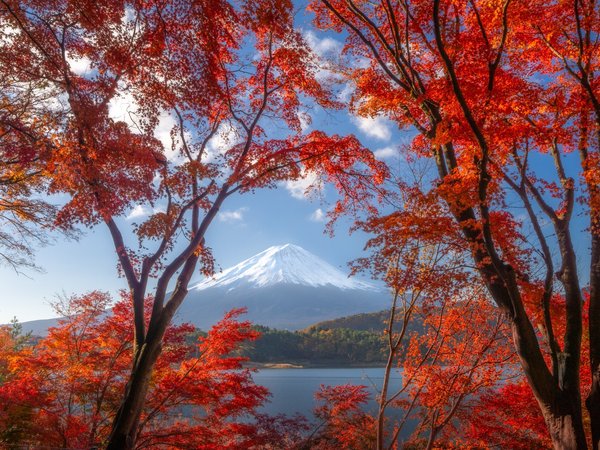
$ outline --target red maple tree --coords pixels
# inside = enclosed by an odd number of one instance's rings
[[[473,1],[437,0],[414,2],[402,0],[315,0],[311,2],[317,27],[344,33],[346,62],[339,75],[356,88],[349,105],[354,113],[368,117],[384,116],[398,124],[400,129],[411,129],[410,142],[403,150],[411,160],[431,161],[433,169],[427,174],[427,198],[441,209],[445,224],[459,231],[461,247],[468,250],[468,259],[493,300],[509,320],[517,354],[556,448],[587,449],[586,429],[590,431],[593,449],[600,443],[600,252],[598,195],[600,108],[598,42],[600,11],[595,1],[557,1],[543,6],[529,1]],[[583,419],[582,398],[588,394],[580,374],[581,364],[588,364],[581,347],[585,336],[589,336],[591,381],[586,403],[591,426]],[[559,330],[549,302],[557,292],[564,297],[565,327]],[[584,330],[582,290],[589,288],[589,327]],[[591,243],[591,258],[587,246],[576,245],[582,237]],[[534,316],[527,304],[536,304],[542,316]],[[443,229],[437,229],[441,241],[448,235]],[[590,275],[579,279],[586,265]],[[353,64],[359,57],[364,63]]]
[[[105,293],[93,292],[83,296],[69,298],[59,311],[68,315],[42,339],[27,345],[17,345],[17,338],[6,328],[0,329],[1,373],[0,394],[0,444],[5,445],[38,445],[71,448],[87,448],[107,445],[113,419],[119,408],[122,394],[131,369],[132,353],[133,318],[127,294],[113,306],[109,314],[106,309],[112,299]],[[280,447],[297,439],[305,424],[283,417],[269,417],[257,412],[269,396],[267,389],[254,383],[249,369],[241,367],[245,359],[234,355],[241,345],[258,337],[248,322],[238,321],[241,309],[229,313],[197,342],[189,342],[189,336],[194,327],[185,324],[170,327],[166,333],[163,350],[149,382],[149,395],[138,424],[136,448],[172,448],[181,446],[206,449],[229,448],[235,449]]]
[[[300,117],[305,98],[325,107],[339,107],[332,93],[317,81],[318,62],[294,24],[292,1],[261,0],[256,2],[217,0],[146,2],[112,0],[99,3],[82,0],[5,0],[0,3],[0,14],[5,38],[0,43],[0,75],[14,85],[31,84],[49,95],[27,117],[30,124],[42,117],[50,119],[34,129],[33,139],[46,149],[42,159],[50,193],[67,193],[70,199],[58,213],[59,224],[93,226],[102,222],[109,231],[132,298],[134,317],[134,366],[124,392],[120,411],[115,417],[109,449],[133,447],[150,380],[168,325],[187,293],[188,283],[199,265],[207,275],[213,271],[212,255],[204,236],[228,197],[313,174],[347,192],[338,202],[337,211],[372,195],[368,185],[381,182],[386,170],[354,137],[329,136],[319,130],[303,134]],[[135,207],[147,212],[149,217],[134,226],[120,219]],[[131,105],[126,117],[115,117],[118,101],[128,101]],[[168,136],[159,141],[154,133],[161,121],[167,122]],[[144,320],[148,306],[152,312],[148,323]],[[152,291],[153,305],[144,303]]]

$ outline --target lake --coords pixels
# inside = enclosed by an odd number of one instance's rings
[[[263,412],[270,414],[276,414],[283,413],[289,415],[299,413],[311,420],[314,419],[312,412],[317,404],[313,396],[319,389],[321,384],[334,386],[348,384],[368,386],[371,393],[371,399],[366,408],[369,412],[375,414],[377,410],[375,398],[383,382],[384,368],[291,368],[289,369],[262,369],[253,374],[255,382],[269,389],[272,395],[270,402],[263,408]],[[390,385],[390,394],[394,392],[401,387],[401,375],[396,369],[392,374]],[[408,422],[402,437],[406,437],[412,427]],[[390,416],[401,417],[401,412],[391,410]]]
[[[310,417],[316,404],[314,397],[315,392],[319,390],[321,384],[334,386],[348,384],[369,386],[373,398],[368,407],[370,412],[376,412],[374,397],[376,394],[374,386],[380,389],[383,380],[384,368],[291,368],[289,369],[261,369],[252,375],[257,384],[267,387],[272,395],[270,403],[264,407],[264,411],[271,414],[276,414],[280,413],[291,414],[299,413]],[[399,372],[392,373],[391,392],[401,386],[401,378]]]

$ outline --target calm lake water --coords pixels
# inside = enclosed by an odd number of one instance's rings
[[[313,396],[319,389],[321,384],[334,386],[348,384],[368,386],[372,397],[367,409],[371,412],[376,412],[376,404],[374,399],[376,395],[375,385],[379,390],[382,384],[384,368],[305,368],[301,369],[261,369],[253,375],[255,382],[268,388],[272,395],[270,403],[265,406],[264,412],[271,414],[283,413],[290,415],[298,413],[312,419],[312,412],[316,404]],[[401,386],[400,372],[394,371],[390,385],[390,393]]]

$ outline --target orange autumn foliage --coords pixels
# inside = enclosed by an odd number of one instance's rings
[[[330,182],[345,192],[334,209],[339,212],[374,197],[370,187],[383,181],[387,170],[356,138],[302,130],[301,121],[307,103],[329,108],[340,108],[333,91],[318,80],[319,61],[294,23],[294,8],[291,1],[186,0],[148,1],[113,0],[98,2],[83,0],[9,0],[1,2],[0,78],[15,86],[30,85],[48,96],[27,110],[26,121],[33,138],[45,152],[37,151],[49,194],[66,194],[68,199],[57,214],[57,224],[93,226],[103,223],[112,238],[121,273],[126,278],[133,301],[135,366],[119,412],[115,417],[111,448],[131,447],[136,441],[135,429],[147,394],[147,383],[157,359],[167,327],[187,294],[188,282],[197,269],[209,275],[215,266],[206,234],[225,201],[233,195],[277,186],[279,182],[315,175],[318,181]],[[147,213],[134,224],[119,220],[135,209]],[[12,129],[14,135],[23,138],[24,130]],[[146,308],[151,309],[151,319],[145,323]],[[147,305],[144,300],[150,293],[154,303]]]
[[[337,448],[345,450],[373,448],[374,440],[374,418],[364,411],[369,395],[366,385],[348,385],[330,386],[321,385],[320,390],[314,394],[318,404],[314,412],[317,422],[315,432],[307,440],[305,444],[307,448],[323,450]]]
[[[111,420],[118,408],[131,365],[132,318],[126,295],[109,310],[110,296],[100,292],[93,292],[84,296],[71,298],[63,311],[72,314],[63,318],[57,327],[50,329],[48,335],[34,343],[16,348],[10,345],[15,341],[6,328],[0,329],[1,360],[6,362],[0,368],[0,444],[5,445],[38,445],[77,448],[86,448],[105,445],[110,432]],[[186,324],[170,327],[165,338],[164,348],[150,382],[150,393],[140,421],[137,448],[174,448],[180,445],[205,449],[231,448],[236,449],[277,447],[301,430],[302,424],[280,417],[265,417],[256,410],[268,399],[267,389],[253,383],[250,370],[242,367],[244,359],[234,355],[239,346],[258,337],[248,322],[240,322],[237,317],[244,311],[236,310],[229,313],[196,343],[187,341],[193,327]]]
[[[450,230],[456,230],[458,252],[466,249],[465,262],[509,322],[515,349],[555,447],[569,449],[599,448],[600,442],[600,234],[597,229],[600,217],[598,184],[600,141],[600,54],[598,47],[600,32],[600,9],[596,1],[558,1],[542,4],[526,0],[431,0],[415,2],[400,0],[313,0],[310,5],[318,28],[338,33],[345,42],[339,77],[354,89],[347,106],[362,117],[384,117],[408,131],[406,143],[397,153],[432,168],[422,176],[424,197],[441,209],[446,220],[441,227],[424,226],[425,235],[444,244]],[[412,204],[393,203],[393,211],[378,212],[380,222],[405,214],[417,216],[430,208]],[[556,294],[564,299],[564,323],[553,314],[551,303]],[[584,364],[588,366],[591,378],[582,377]],[[585,323],[583,308],[588,308],[589,325]],[[583,292],[589,290],[589,302],[584,302]]]

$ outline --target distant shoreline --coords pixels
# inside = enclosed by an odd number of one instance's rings
[[[315,362],[259,362],[249,361],[245,363],[243,367],[255,369],[296,369],[319,368],[333,368],[337,369],[354,368],[385,368],[385,363],[376,364],[370,363],[356,363],[350,364],[338,361],[332,362],[323,361]]]

